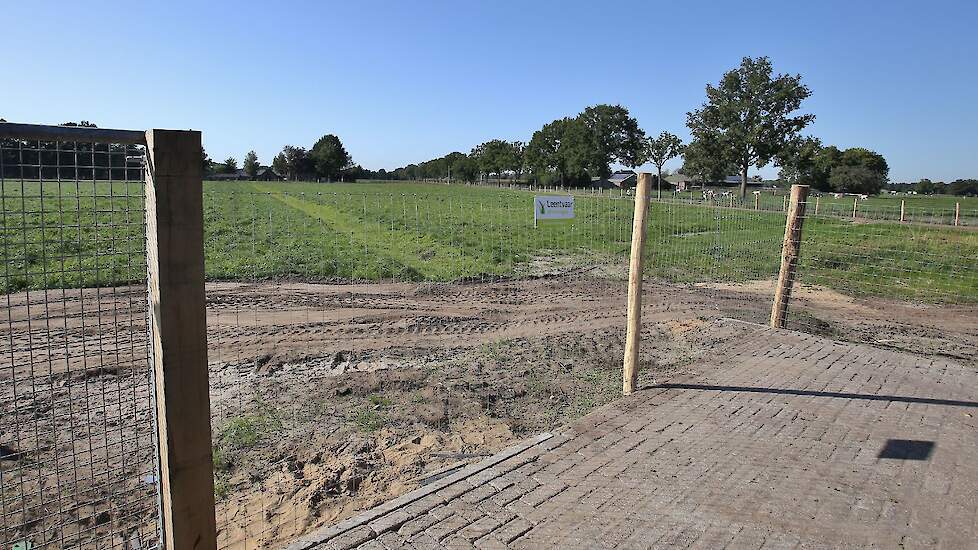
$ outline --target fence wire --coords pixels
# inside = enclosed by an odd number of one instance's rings
[[[577,374],[559,372],[577,351],[555,340],[531,343],[520,338],[529,325],[581,322],[540,307],[538,297],[579,304],[594,298],[589,293],[604,284],[623,299],[633,204],[627,196],[578,198],[576,219],[533,224],[532,195],[512,190],[477,192],[461,187],[430,188],[418,193],[328,192],[331,186],[304,184],[243,184],[236,187],[215,185],[205,196],[209,350],[219,545],[223,548],[276,547],[439,476],[439,470],[482,457],[524,434],[541,432],[614,398],[620,385],[617,354],[604,354],[602,370],[584,362]],[[528,353],[553,359],[550,365],[528,370],[524,359]],[[557,393],[551,383],[557,377],[565,381]]]
[[[0,288],[4,320],[0,345],[0,548],[149,548],[158,545],[153,411],[147,345],[146,306],[145,220],[143,198],[143,148],[129,145],[2,138],[0,142]]]

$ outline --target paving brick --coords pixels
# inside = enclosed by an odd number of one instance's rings
[[[545,440],[521,447],[460,481],[440,485],[436,492],[405,497],[391,509],[341,523],[341,532],[319,547],[452,548],[622,547],[765,548],[864,546],[877,547],[969,547],[978,537],[978,463],[973,456],[978,444],[978,371],[959,364],[757,326],[718,321],[717,328],[731,340],[687,367],[689,373],[601,408]],[[889,439],[924,439],[936,444],[928,460],[879,459],[879,452]]]

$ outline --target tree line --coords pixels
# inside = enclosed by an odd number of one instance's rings
[[[803,104],[813,93],[798,74],[777,74],[769,57],[744,57],[739,66],[724,73],[716,84],[707,83],[703,105],[687,113],[686,122],[691,138],[688,144],[666,129],[655,135],[647,134],[624,106],[602,104],[589,106],[573,117],[561,117],[541,126],[526,142],[492,139],[476,146],[466,153],[456,151],[441,157],[387,171],[383,169],[374,171],[356,165],[336,134],[326,134],[308,149],[287,144],[272,160],[272,168],[278,175],[291,180],[306,179],[354,181],[358,179],[476,181],[506,176],[543,184],[588,185],[594,180],[609,177],[613,163],[632,168],[648,163],[655,165],[661,186],[664,164],[681,156],[684,162],[678,172],[699,183],[718,183],[735,174],[740,180],[740,196],[746,196],[749,170],[777,166],[782,182],[807,184],[818,190],[847,193],[876,194],[889,184],[889,164],[880,153],[864,147],[840,148],[803,133],[815,119],[815,114],[803,112]],[[928,193],[978,194],[972,180],[960,180],[941,186],[924,179],[914,185],[915,192]],[[216,164],[202,151],[202,166],[208,172],[236,173],[239,167],[234,157]],[[257,155],[251,150],[244,158],[244,172],[253,178],[261,168]]]
[[[446,178],[450,168],[456,180],[471,181],[503,172],[526,177],[535,182],[578,185],[609,176],[612,163],[632,168],[648,163],[655,165],[661,186],[664,164],[674,158],[683,157],[683,165],[678,172],[696,181],[706,183],[719,182],[736,173],[740,180],[740,196],[746,196],[749,170],[774,165],[780,169],[780,178],[791,183],[806,183],[821,191],[877,194],[888,181],[889,166],[881,154],[862,147],[841,150],[834,146],[823,146],[818,138],[801,134],[816,119],[814,114],[801,112],[802,104],[812,93],[799,75],[776,74],[768,57],[744,58],[738,68],[726,72],[717,84],[706,84],[706,102],[686,115],[691,139],[687,145],[667,129],[654,136],[646,133],[622,105],[591,105],[575,116],[553,120],[535,132],[527,143],[492,140],[473,148],[468,155],[456,152],[441,158],[406,166],[384,176],[394,179]]]

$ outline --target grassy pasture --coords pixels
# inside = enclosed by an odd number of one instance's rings
[[[205,266],[210,279],[255,280],[261,279],[446,281],[470,278],[523,276],[601,264],[613,276],[624,276],[630,238],[633,203],[630,198],[578,195],[575,220],[542,222],[534,229],[530,192],[497,188],[406,183],[331,184],[243,182],[205,182]],[[0,291],[118,284],[143,279],[145,268],[141,184],[88,183],[56,185],[17,182],[3,188]],[[978,302],[976,275],[978,232],[951,228],[825,218],[808,220],[799,275],[801,282],[820,284],[849,294],[890,297],[927,302]],[[648,275],[678,282],[734,282],[775,277],[778,269],[784,217],[781,212],[653,202],[649,228]]]

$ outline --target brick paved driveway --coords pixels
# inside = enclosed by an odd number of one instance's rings
[[[725,349],[692,366],[695,373],[646,389],[598,410],[557,433],[543,435],[294,544],[291,548],[539,548],[673,547],[718,548],[845,547],[849,546],[978,548],[978,374],[973,367],[724,320],[716,328]]]

